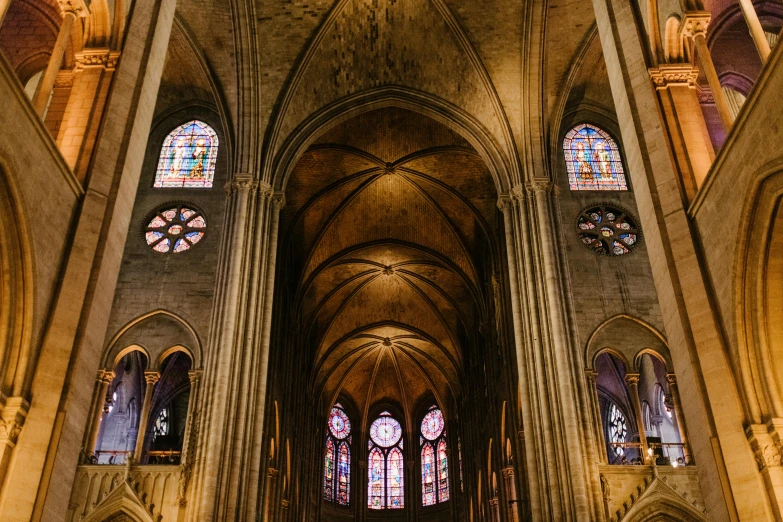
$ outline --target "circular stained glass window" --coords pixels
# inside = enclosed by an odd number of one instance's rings
[[[441,410],[437,409],[432,409],[427,413],[422,421],[421,430],[423,437],[431,441],[437,439],[443,431],[444,427],[444,419]]]
[[[400,440],[402,432],[400,423],[389,414],[389,413],[385,412],[372,423],[370,430],[370,436],[374,443],[382,447],[389,447],[394,445]]]
[[[635,247],[639,240],[639,232],[635,222],[627,212],[611,206],[602,205],[589,208],[580,215],[577,222],[577,232],[583,243],[597,254],[608,256],[621,256],[627,254]]]
[[[350,434],[351,426],[349,419],[341,408],[333,407],[330,413],[328,424],[330,431],[334,437],[340,440],[345,439]]]
[[[189,250],[203,238],[207,227],[205,218],[200,211],[191,206],[185,205],[168,205],[154,215],[148,222],[145,229],[145,238],[148,245],[155,251],[162,254],[183,252]]]

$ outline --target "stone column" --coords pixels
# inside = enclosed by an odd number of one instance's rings
[[[721,323],[716,315],[708,279],[681,193],[676,190],[678,175],[660,114],[659,103],[650,82],[645,45],[638,27],[631,0],[593,0],[596,21],[630,174],[660,306],[665,312],[663,322],[676,373],[685,416],[691,429],[689,440],[695,460],[709,520],[719,522],[734,520],[769,520],[772,516],[767,495],[744,431],[745,413]]]
[[[134,0],[128,21],[122,60],[116,71],[112,90],[103,115],[95,114],[94,118],[103,118],[100,138],[95,146],[83,197],[73,218],[72,247],[62,264],[56,297],[49,308],[45,331],[33,373],[26,382],[24,392],[32,398],[25,430],[20,434],[8,478],[14,481],[13,496],[4,494],[0,498],[0,520],[7,522],[38,520],[62,520],[66,512],[86,429],[89,425],[90,394],[95,378],[95,362],[101,359],[117,279],[121,266],[124,245],[131,227],[130,222],[176,8],[176,0]]]
[[[776,433],[773,425],[751,424],[746,429],[747,438],[754,452],[757,465],[769,493],[773,500],[771,505],[775,520],[783,520],[783,466],[781,466],[781,457],[780,448],[773,437]]]
[[[681,401],[677,385],[676,376],[673,374],[667,374],[667,380],[669,387],[669,392],[672,398],[674,408],[674,412],[681,441],[683,448],[684,460],[686,464],[692,464],[692,458],[689,446],[687,434],[685,418],[682,411]]]
[[[86,176],[89,162],[91,158],[101,119],[93,117],[94,114],[102,114],[119,57],[119,52],[108,49],[87,48],[76,54],[72,85],[61,126],[56,136],[58,146],[64,158],[82,183]]]
[[[2,24],[10,6],[11,0],[0,0],[0,26],[2,26]]]
[[[53,138],[56,139],[62,125],[65,115],[66,109],[73,85],[73,72],[70,70],[61,70],[58,73],[53,87],[52,94],[44,119],[44,123]]]
[[[145,394],[140,418],[139,422],[139,426],[134,455],[134,462],[141,463],[147,428],[149,421],[150,412],[153,394],[155,385],[160,378],[160,374],[155,371],[146,371],[144,373],[146,384]]]
[[[63,18],[53,50],[47,66],[38,85],[32,100],[33,105],[40,118],[44,118],[46,110],[55,82],[58,73],[62,65],[64,54],[71,37],[73,26],[77,18],[83,9],[81,2],[72,2],[68,0],[60,0],[60,6],[63,12]]]
[[[649,69],[649,73],[656,90],[671,139],[675,158],[682,176],[680,186],[688,202],[692,201],[703,182],[715,158],[714,151],[696,91],[696,82],[699,70],[690,63],[674,63],[672,64],[661,64],[657,67]]]
[[[604,433],[603,423],[600,411],[600,405],[597,387],[597,380],[598,374],[594,371],[587,371],[588,383],[591,393],[590,401],[593,419],[593,424],[595,431],[595,443],[598,454],[598,459],[601,464],[608,464],[608,459],[606,449],[606,439]]]
[[[499,501],[497,497],[489,499],[490,513],[490,518],[491,522],[500,522],[500,516]]]
[[[763,65],[766,64],[771,52],[771,48],[761,24],[760,20],[751,0],[738,0],[746,22],[748,26],[749,32],[759,53]]]
[[[504,215],[512,306],[523,422],[527,432],[525,450],[526,468],[537,472],[530,474],[530,506],[533,520],[584,520],[594,518],[600,508],[600,497],[595,494],[595,480],[585,481],[587,463],[593,451],[592,445],[584,445],[584,426],[575,405],[586,403],[583,384],[575,378],[574,348],[566,325],[564,305],[566,298],[562,286],[562,274],[557,243],[551,240],[550,234],[556,219],[553,210],[554,189],[550,182],[537,182],[514,188],[509,196],[502,197],[499,204]]]
[[[710,19],[709,13],[705,11],[687,11],[682,24],[682,34],[693,41],[699,63],[703,72],[706,77],[722,122],[727,132],[732,128],[734,117],[720,83],[706,40],[706,34]]]
[[[508,466],[502,469],[502,475],[504,484],[505,496],[508,503],[507,508],[507,515],[506,519],[510,522],[519,522],[520,518],[519,512],[520,508],[519,502],[517,498],[517,490],[515,474],[513,466]]]
[[[640,378],[639,374],[633,374],[627,373],[625,379],[628,389],[628,393],[633,407],[635,420],[641,446],[641,459],[646,462],[648,458],[648,446],[646,436],[642,409],[638,391],[638,385]]]
[[[198,417],[196,407],[199,396],[199,386],[201,378],[201,370],[190,370],[188,374],[190,382],[190,391],[185,432],[183,438],[183,444],[180,459],[182,465],[190,465],[192,458],[192,446],[195,442],[197,433],[196,424]]]
[[[274,520],[275,502],[273,501],[276,497],[277,487],[277,479],[280,471],[271,467],[268,470],[267,478],[264,490],[264,501],[265,511],[263,521],[268,522]]]
[[[95,391],[89,417],[92,421],[91,425],[86,435],[86,443],[84,447],[84,455],[87,459],[95,452],[103,415],[103,411],[109,386],[116,376],[114,371],[99,370],[96,380],[95,387]]]

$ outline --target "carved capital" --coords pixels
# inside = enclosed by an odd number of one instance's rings
[[[255,190],[258,188],[258,183],[254,181],[253,176],[248,173],[237,173],[233,179],[226,183],[225,187],[226,195],[229,196],[236,192],[247,192]]]
[[[272,196],[272,202],[279,212],[285,207],[286,201],[285,196],[283,192],[274,192]]]
[[[115,376],[115,372],[110,370],[99,370],[97,373],[97,381],[102,384],[109,385],[114,380]]]
[[[144,374],[145,380],[148,386],[149,385],[153,385],[157,383],[159,381],[160,377],[160,373],[156,371],[145,371]]]
[[[498,209],[502,212],[513,209],[513,202],[514,196],[510,193],[508,194],[504,194],[500,195],[498,199],[497,204]]]
[[[67,14],[72,14],[76,16],[81,16],[86,17],[90,13],[89,8],[89,3],[84,0],[57,0],[63,17]]]
[[[683,36],[690,38],[694,38],[698,36],[702,36],[706,38],[706,34],[710,21],[710,13],[706,11],[687,11],[681,25],[681,32]]]
[[[696,92],[698,100],[700,104],[715,104],[715,99],[713,94],[711,90],[707,87],[702,87],[697,84],[696,87]]]
[[[746,429],[746,435],[754,454],[759,471],[763,471],[768,468],[773,467],[779,467],[781,464],[781,457],[780,450],[768,431],[767,426],[759,424],[751,424]]]
[[[630,374],[626,374],[625,378],[626,382],[629,386],[638,386],[639,381],[640,379],[640,375],[638,374],[632,374],[628,373]]]
[[[548,180],[533,180],[525,184],[525,188],[529,194],[533,195],[544,194],[550,194],[557,195],[558,191],[556,186],[552,182]]]
[[[666,378],[667,382],[670,386],[678,384],[677,383],[676,375],[672,373],[666,375]]]
[[[190,370],[189,372],[188,370],[188,375],[190,382],[192,386],[198,384],[201,378],[202,371],[200,370]]]
[[[0,444],[4,443],[12,446],[16,444],[19,434],[20,433],[29,409],[29,403],[21,397],[8,397],[5,402],[0,413]]]
[[[119,59],[120,53],[118,52],[100,48],[88,48],[75,54],[75,70],[81,70],[85,68],[98,67],[104,68],[108,70],[115,70]]]
[[[585,373],[589,382],[593,385],[597,382],[598,374],[595,370],[589,369],[585,369]]]
[[[282,499],[281,502],[281,508],[284,509],[288,509],[289,505],[290,504],[288,500],[284,499]]]
[[[509,467],[502,468],[501,473],[504,478],[509,478],[514,476],[514,468],[511,466],[507,466]]]
[[[62,70],[58,72],[55,78],[54,88],[69,88],[73,87],[73,73],[70,71]]]
[[[673,64],[662,64],[658,67],[648,69],[650,78],[657,89],[664,89],[671,86],[686,86],[695,88],[699,71],[697,67],[687,63],[675,63]]]
[[[277,478],[279,474],[279,470],[270,467],[269,469],[268,467],[268,476],[271,478]]]

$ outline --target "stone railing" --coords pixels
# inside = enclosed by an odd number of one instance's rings
[[[185,503],[180,498],[182,467],[175,465],[145,465],[139,466],[117,465],[79,465],[77,472],[65,522],[91,520],[101,511],[100,521],[104,519],[101,510],[105,510],[108,504],[115,505],[133,505],[136,511],[143,510],[149,514],[150,519],[156,522],[176,521]]]

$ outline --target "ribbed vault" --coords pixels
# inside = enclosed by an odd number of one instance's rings
[[[347,396],[365,417],[371,405],[383,400],[401,405],[408,418],[421,398],[432,395],[446,409],[459,394],[467,343],[487,318],[494,259],[497,198],[490,173],[475,150],[462,138],[441,125],[418,114],[401,109],[389,108],[366,113],[339,125],[317,140],[299,160],[288,185],[281,225],[284,240],[285,280],[301,346],[312,354],[312,395],[331,405],[339,396]]]

